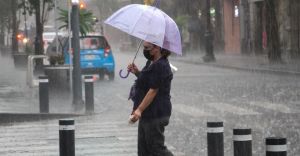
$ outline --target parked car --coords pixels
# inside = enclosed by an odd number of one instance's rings
[[[115,76],[115,63],[113,54],[110,46],[108,42],[104,36],[102,35],[87,35],[89,36],[80,37],[80,63],[82,71],[82,74],[99,74],[99,80],[104,79],[104,75],[108,75],[109,80],[114,80]],[[64,62],[64,64],[70,64],[70,58],[68,50],[69,49],[68,38],[66,37],[63,37],[59,38],[59,45],[63,48],[59,47],[60,54],[56,55],[55,50],[56,50],[55,45],[54,43],[51,44],[47,50],[47,55],[50,56],[50,62],[51,60],[51,56],[55,56],[56,57],[60,55],[63,56]]]

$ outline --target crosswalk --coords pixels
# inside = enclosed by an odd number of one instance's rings
[[[189,104],[191,105],[180,103],[173,103],[173,110],[183,114],[195,117],[212,116],[216,116],[216,114],[220,115],[224,115],[228,114],[233,115],[260,115],[262,114],[271,112],[272,113],[283,113],[287,114],[292,113],[299,113],[300,109],[297,109],[297,105],[299,105],[300,103],[299,104],[293,103],[286,104],[282,103],[268,102],[264,101],[260,102],[256,101],[251,101],[247,102],[244,102],[239,104],[238,102],[232,102],[234,103],[226,102],[210,102],[203,104],[200,106],[197,104]]]
[[[121,122],[104,122],[100,123],[77,123],[75,126],[75,140],[76,156],[91,156],[95,155],[108,156],[132,156],[136,155],[137,127]],[[21,123],[7,126],[2,126],[0,130],[0,155],[10,156],[36,156],[34,155],[43,156],[55,156],[59,155],[59,127],[57,121],[53,120],[54,121]]]

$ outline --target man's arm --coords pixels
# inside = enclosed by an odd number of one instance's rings
[[[138,107],[133,113],[131,119],[132,122],[136,122],[140,118],[142,113],[151,103],[157,94],[158,90],[159,89],[152,89],[150,88],[146,95],[139,106]]]

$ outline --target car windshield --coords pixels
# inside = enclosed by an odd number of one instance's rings
[[[104,38],[98,37],[83,37],[85,38],[81,38],[80,41],[80,48],[84,50],[88,49],[91,50],[95,50],[101,48],[105,48],[105,42]]]

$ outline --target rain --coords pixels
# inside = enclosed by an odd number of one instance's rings
[[[133,63],[141,70],[147,61],[143,54],[142,40],[151,42],[172,52],[168,58],[173,74],[170,94],[172,106],[172,111],[169,123],[165,128],[165,144],[175,156],[221,156],[240,155],[267,156],[276,153],[291,156],[298,156],[300,152],[300,80],[300,1],[296,0],[283,1],[277,0],[102,0],[0,0],[0,84],[0,156],[39,155],[51,156],[62,154],[61,141],[62,131],[74,132],[74,154],[80,156],[98,155],[109,156],[121,155],[132,156],[138,155],[138,123],[130,124],[129,120],[133,107],[133,102],[129,98],[131,88],[137,78],[133,73],[126,76],[128,64]],[[141,25],[125,25],[122,21],[112,22],[108,20],[117,10],[138,3],[145,10],[151,6],[162,10],[175,24],[180,38],[166,37],[170,27],[163,28],[162,41],[154,37],[162,26],[161,24],[151,27],[151,22],[156,22],[157,14],[147,17],[149,24],[141,27],[146,31],[133,31]],[[250,140],[236,141],[238,135],[233,134],[234,129],[251,129]],[[286,144],[273,144],[280,149],[266,143],[266,139],[286,139]],[[220,132],[212,132],[208,123],[220,123],[224,124]],[[69,129],[58,124],[63,120],[74,120],[75,126]],[[210,139],[209,135],[222,134],[223,141]],[[124,21],[134,20],[138,16],[144,13],[125,16]],[[239,152],[237,143],[245,145]],[[177,47],[170,51],[168,44]],[[212,141],[216,141],[215,145],[208,143]],[[217,143],[224,146],[215,147]],[[148,29],[153,31],[145,33]]]

